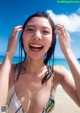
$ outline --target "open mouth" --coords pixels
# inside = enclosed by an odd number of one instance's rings
[[[35,44],[30,44],[29,46],[31,50],[38,51],[42,50],[43,49],[43,45]]]

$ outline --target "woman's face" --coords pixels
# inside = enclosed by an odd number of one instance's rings
[[[43,58],[46,52],[47,52],[51,45],[52,41],[52,28],[48,20],[49,19],[47,19],[43,17],[32,17],[34,18],[30,19],[28,23],[27,23],[23,32],[23,43],[25,51],[27,54],[27,56],[33,58],[31,59],[36,59]]]

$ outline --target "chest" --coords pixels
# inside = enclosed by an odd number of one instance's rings
[[[22,80],[20,83],[20,79],[16,84],[16,92],[17,96],[19,99],[25,110],[28,111],[32,109],[36,112],[37,112],[43,109],[46,105],[49,99],[51,94],[51,90],[52,84],[51,79],[45,84],[43,84],[42,86],[41,81],[31,80],[31,82],[28,78],[27,80],[21,79]]]

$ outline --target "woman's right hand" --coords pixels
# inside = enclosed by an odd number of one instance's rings
[[[7,51],[8,54],[10,59],[12,60],[13,57],[16,51],[17,45],[17,43],[18,39],[17,41],[19,31],[20,31],[24,30],[22,28],[22,26],[18,26],[14,27],[14,28],[9,39]]]

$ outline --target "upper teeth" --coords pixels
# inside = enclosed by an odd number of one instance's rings
[[[42,45],[30,44],[30,46],[37,47],[42,47]]]

